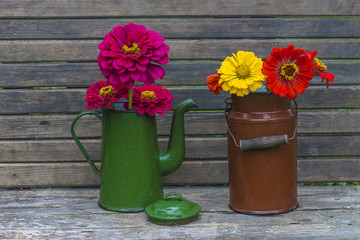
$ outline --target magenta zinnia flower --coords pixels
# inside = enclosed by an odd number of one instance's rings
[[[168,45],[164,44],[164,38],[158,33],[151,30],[147,30],[145,26],[129,23],[129,24],[115,27],[112,31],[105,35],[104,39],[99,45],[100,52],[98,56],[98,64],[103,75],[109,80],[111,84],[116,85],[123,81],[128,89],[131,89],[136,81],[144,82],[145,84],[150,85],[154,83],[154,79],[162,79],[165,75],[165,70],[157,64],[167,64],[169,61],[168,53],[169,49]]]
[[[94,108],[100,108],[103,104],[105,108],[110,108],[111,104],[117,102],[120,98],[125,96],[128,90],[128,89],[124,87],[124,83],[116,86],[111,85],[108,81],[100,81],[98,82],[93,84],[87,89],[85,101],[88,102],[88,103],[86,107],[89,111],[90,110]]]
[[[133,94],[133,102],[132,109],[137,111],[139,114],[143,114],[147,113],[151,116],[155,115],[156,112],[160,115],[164,115],[164,111],[168,111],[172,110],[171,104],[174,100],[173,96],[169,90],[161,86],[153,85],[149,86],[146,85],[134,87]],[[128,104],[127,102],[123,104],[125,108],[128,109]]]

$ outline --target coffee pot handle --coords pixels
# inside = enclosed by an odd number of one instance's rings
[[[102,116],[98,113],[94,111],[90,110],[92,111],[84,111],[78,114],[74,119],[71,126],[71,133],[73,138],[90,165],[94,172],[99,175],[101,174],[100,170],[97,168],[86,151],[84,147],[76,135],[74,129],[76,122],[83,116],[88,114],[90,115],[94,115],[100,120],[102,120]]]

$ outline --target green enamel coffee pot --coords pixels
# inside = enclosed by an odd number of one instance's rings
[[[94,111],[86,111],[82,112],[76,116],[72,123],[71,130],[72,136],[94,172],[100,176],[100,187],[99,206],[107,210],[122,212],[136,212],[143,211],[150,204],[163,198],[162,176],[170,173],[176,170],[181,164],[184,158],[185,152],[184,125],[184,113],[190,108],[196,106],[192,99],[188,99],[178,105],[174,112],[168,146],[167,151],[161,153],[158,148],[158,140],[155,116],[141,115],[134,111],[109,110],[104,109],[101,115]],[[93,162],[82,144],[76,135],[74,129],[76,123],[83,115],[95,115],[102,123],[101,156],[101,168],[100,171]]]

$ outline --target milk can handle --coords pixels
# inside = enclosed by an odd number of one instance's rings
[[[293,136],[290,139],[287,134],[275,136],[269,136],[254,138],[246,140],[240,140],[238,144],[234,136],[229,128],[227,121],[227,115],[229,112],[231,108],[230,109],[231,101],[230,103],[231,98],[227,98],[225,101],[226,104],[225,115],[226,126],[228,131],[234,142],[235,146],[239,148],[243,151],[254,149],[264,149],[273,147],[284,144],[289,144],[289,141],[294,139],[296,134],[297,128],[297,122],[295,127]],[[296,99],[293,99],[296,109],[295,115],[297,119],[298,109],[297,104],[295,100]]]
[[[102,120],[102,116],[98,113],[94,111],[90,110],[92,111],[84,111],[78,114],[74,119],[71,126],[71,133],[76,143],[87,160],[93,170],[96,174],[100,175],[101,173],[95,165],[86,151],[84,147],[76,135],[74,129],[76,122],[83,116],[88,114],[93,115],[94,115],[100,120]]]

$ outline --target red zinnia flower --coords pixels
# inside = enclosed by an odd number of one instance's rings
[[[86,107],[89,111],[90,110],[94,108],[100,108],[103,104],[105,108],[110,108],[111,104],[117,102],[120,98],[125,96],[125,94],[129,91],[123,85],[123,84],[117,86],[113,86],[107,81],[100,81],[98,82],[93,84],[87,89],[85,101],[88,102],[88,103]]]
[[[322,71],[318,70],[318,72],[317,72],[322,79],[322,83],[325,79],[326,81],[326,87],[328,88],[330,84],[333,84],[334,82],[335,75],[331,73],[325,72],[327,71]]]
[[[153,85],[149,86],[146,85],[142,86],[135,86],[133,92],[133,96],[132,109],[137,111],[139,114],[143,114],[148,113],[151,117],[157,113],[160,115],[164,115],[164,111],[168,111],[172,110],[171,104],[174,100],[174,99],[171,93],[168,89],[164,88],[161,86]],[[124,103],[124,108],[128,109],[128,102]]]
[[[212,74],[214,75],[210,75],[206,78],[208,89],[209,87],[209,92],[214,93],[216,95],[218,95],[222,90],[221,86],[223,85],[219,83],[219,82],[221,74]]]
[[[318,58],[314,58],[313,62],[315,69],[315,74],[320,76],[322,79],[322,83],[325,79],[326,81],[326,87],[328,88],[330,84],[333,84],[334,82],[335,75],[327,72],[327,68],[325,64],[321,62]]]
[[[325,79],[326,81],[326,87],[328,88],[330,84],[333,84],[334,82],[335,75],[327,72],[327,66],[319,59],[315,57],[317,53],[317,51],[306,51],[306,55],[311,58],[312,64],[313,62],[313,67],[314,75],[319,76],[322,78],[322,83]]]
[[[314,74],[312,70],[313,65],[311,59],[307,56],[305,54],[304,50],[300,49],[294,49],[294,45],[288,45],[287,48],[282,48],[280,49],[276,47],[272,49],[271,55],[267,57],[266,61],[263,62],[263,66],[262,73],[267,76],[266,87],[272,90],[273,93],[282,97],[288,96],[291,100],[297,96],[297,93],[302,94],[305,88],[309,87],[309,82],[312,78]]]
[[[145,26],[129,23],[129,24],[115,27],[112,31],[105,35],[104,39],[99,45],[100,52],[98,56],[98,64],[103,75],[109,80],[111,84],[116,85],[123,81],[128,89],[132,88],[135,81],[143,82],[149,85],[153,84],[155,79],[162,79],[165,75],[165,70],[160,66],[152,63],[163,64],[167,64],[169,61],[168,53],[169,49],[168,45],[164,44],[164,38],[158,33],[151,30],[147,30]]]

